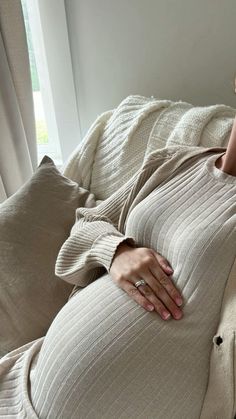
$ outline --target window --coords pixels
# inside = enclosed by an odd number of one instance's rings
[[[49,155],[59,167],[64,163],[79,142],[81,136],[74,83],[65,9],[64,1],[52,0],[48,1],[40,0],[21,0],[25,24],[29,54],[34,102],[36,125],[38,152],[38,163],[45,154]]]

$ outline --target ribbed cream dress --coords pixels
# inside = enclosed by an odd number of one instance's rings
[[[126,221],[126,234],[133,237],[137,245],[153,248],[167,258],[174,271],[172,278],[184,298],[182,320],[162,320],[157,312],[147,312],[112,282],[110,275],[106,274],[73,296],[55,318],[44,340],[40,339],[29,345],[29,356],[18,360],[11,372],[14,383],[17,369],[29,371],[31,386],[28,392],[25,386],[25,400],[23,408],[11,407],[0,409],[0,417],[18,418],[75,419],[199,419],[207,384],[212,338],[218,323],[223,293],[230,269],[235,258],[236,224],[236,177],[224,173],[215,167],[215,161],[220,153],[200,156],[194,163],[188,161],[184,164],[133,209]],[[17,403],[17,389],[14,400],[9,390],[9,397]],[[8,372],[9,389],[12,385],[11,376]]]

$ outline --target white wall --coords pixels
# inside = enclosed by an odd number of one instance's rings
[[[233,81],[236,70],[236,0],[87,0],[65,0],[70,43],[82,133],[84,134],[97,115],[106,110],[114,108],[129,94],[152,95],[160,99],[183,100],[199,106],[221,103],[236,107],[236,97],[233,92]]]

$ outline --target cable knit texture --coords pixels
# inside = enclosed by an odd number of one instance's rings
[[[116,109],[104,113],[98,117],[85,137],[65,164],[63,170],[65,175],[75,181],[95,194],[98,200],[103,200],[107,198],[132,177],[153,150],[177,145],[182,146],[225,147],[228,141],[235,113],[234,109],[225,105],[218,105],[203,107],[197,107],[182,101],[176,102],[145,97],[137,95],[131,95],[124,99]]]

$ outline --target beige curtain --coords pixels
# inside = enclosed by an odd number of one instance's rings
[[[8,197],[17,191],[19,187],[29,179],[37,166],[37,149],[34,114],[29,61],[22,9],[20,0],[0,0],[0,202],[2,202]]]

